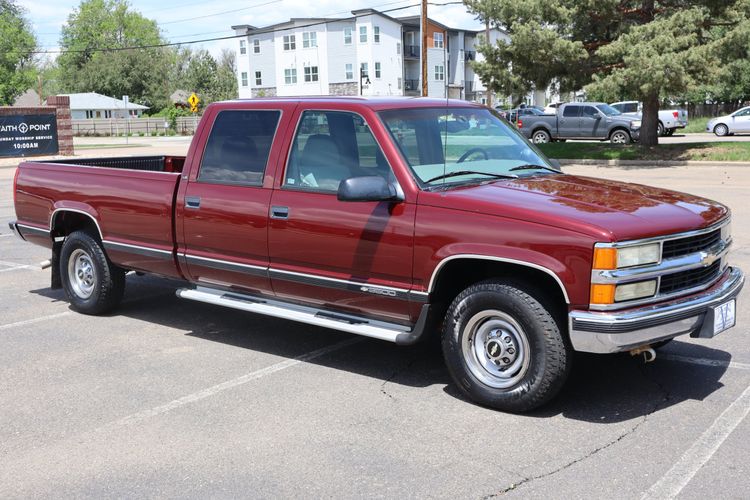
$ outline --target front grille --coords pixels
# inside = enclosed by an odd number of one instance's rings
[[[706,250],[718,242],[721,238],[721,228],[704,234],[665,241],[663,244],[662,259],[667,259]]]
[[[721,268],[721,261],[718,260],[706,268],[693,269],[663,276],[660,283],[659,292],[662,295],[669,294],[709,284],[719,275]]]

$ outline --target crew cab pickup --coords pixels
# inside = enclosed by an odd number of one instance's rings
[[[687,127],[688,123],[688,112],[684,109],[668,109],[664,110],[659,110],[658,116],[657,131],[659,136],[672,136],[676,130]],[[638,101],[623,101],[610,104],[611,106],[632,119],[640,120],[642,117],[642,103]]]
[[[745,278],[726,259],[731,244],[730,213],[725,206],[699,197],[643,186],[568,175],[558,170],[513,127],[485,107],[461,101],[390,98],[272,98],[214,103],[207,108],[186,157],[142,157],[21,162],[14,179],[15,220],[9,225],[23,240],[51,248],[52,286],[62,287],[75,311],[98,315],[117,307],[132,271],[179,279],[186,284],[175,292],[182,298],[325,327],[405,345],[440,340],[446,364],[458,388],[479,404],[520,413],[546,403],[559,391],[570,370],[573,350],[597,353],[645,352],[681,334],[709,338],[733,326],[736,300]]]
[[[546,143],[557,140],[583,139],[587,140],[596,139],[603,141],[608,140],[615,144],[625,144],[638,140],[640,131],[641,121],[633,117],[623,115],[618,111],[605,103],[595,102],[574,102],[560,105],[553,115],[527,116],[519,119],[516,124],[523,134],[535,144]]]

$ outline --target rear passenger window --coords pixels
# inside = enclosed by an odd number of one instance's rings
[[[306,111],[302,114],[289,158],[284,185],[289,187],[329,192],[336,192],[341,181],[350,177],[378,175],[390,180],[391,169],[367,124],[361,116],[346,112],[320,111]]]
[[[580,108],[580,106],[566,106],[563,110],[563,116],[566,117],[578,117]]]
[[[201,164],[198,180],[204,182],[225,184],[262,185],[265,169],[280,115],[280,111],[270,110],[229,110],[218,113],[208,139]]]

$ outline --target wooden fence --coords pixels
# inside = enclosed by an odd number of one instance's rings
[[[75,119],[71,121],[74,136],[117,136],[124,135],[129,133],[134,136],[142,135],[146,136],[157,135],[164,135],[169,129],[169,123],[166,118],[153,118],[113,119]],[[195,132],[200,117],[178,117],[176,133],[184,135],[189,135]]]

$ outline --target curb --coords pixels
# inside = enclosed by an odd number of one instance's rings
[[[564,166],[571,165],[613,167],[681,167],[685,166],[702,167],[725,167],[729,166],[736,167],[746,167],[750,168],[750,162],[724,161],[700,161],[686,160],[682,161],[676,160],[619,160],[615,159],[611,160],[577,159],[559,159],[560,165]]]

